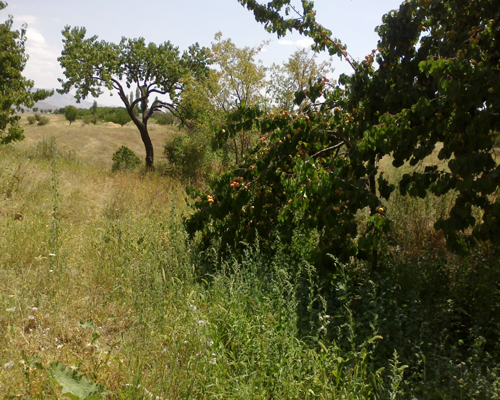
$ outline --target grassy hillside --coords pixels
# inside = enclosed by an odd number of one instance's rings
[[[0,392],[4,398],[61,398],[61,374],[67,378],[65,389],[82,390],[86,383],[104,398],[218,399],[400,399],[498,398],[498,344],[493,340],[500,332],[496,311],[498,271],[495,254],[484,248],[463,260],[446,253],[442,237],[430,229],[437,214],[446,211],[447,199],[418,201],[396,197],[389,208],[395,221],[394,234],[385,241],[382,275],[374,277],[361,264],[341,265],[333,282],[319,283],[313,266],[301,262],[297,255],[315,246],[314,237],[298,237],[294,254],[283,253],[278,246],[274,257],[265,259],[251,247],[244,262],[221,265],[217,273],[203,275],[212,265],[203,265],[186,240],[181,218],[188,213],[183,186],[175,180],[159,176],[110,172],[111,154],[124,144],[143,157],[142,144],[134,127],[69,125],[61,116],[52,116],[49,126],[26,126],[26,141],[0,148],[0,367]],[[152,130],[158,158],[165,139],[176,131],[155,125]],[[86,377],[85,382],[73,370]]]

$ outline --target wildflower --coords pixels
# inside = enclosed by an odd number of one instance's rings
[[[209,341],[207,342],[209,343],[207,343],[209,347],[213,346],[214,342],[211,340]]]
[[[210,361],[209,360],[209,364],[214,365],[218,364],[217,363],[216,357],[215,353],[212,353],[212,357]]]
[[[14,307],[6,309],[6,312],[15,312],[17,309],[18,308],[14,306]]]
[[[318,330],[318,334],[324,331],[326,331],[326,330],[325,326],[321,326]]]
[[[28,318],[30,320],[35,320],[35,316],[33,315],[29,315]]]
[[[192,311],[196,311],[197,309],[197,307],[196,306],[191,304],[190,307],[192,310]]]
[[[202,320],[199,320],[198,323],[199,326],[205,326],[206,324],[206,322]]]
[[[13,367],[14,367],[15,364],[14,361],[10,360],[9,362],[5,363],[3,367],[5,368],[3,369],[9,369]]]

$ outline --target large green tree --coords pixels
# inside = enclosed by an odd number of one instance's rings
[[[154,112],[166,110],[182,119],[183,115],[180,103],[184,85],[182,81],[193,75],[196,79],[203,79],[207,73],[208,52],[196,43],[183,53],[168,41],[159,45],[152,43],[146,44],[145,38],[133,39],[124,38],[117,44],[97,40],[97,36],[86,38],[86,29],[67,27],[63,31],[64,48],[59,61],[64,70],[66,80],[60,79],[62,86],[61,93],[67,93],[75,87],[77,101],[90,95],[96,98],[103,93],[103,88],[117,92],[132,120],[139,130],[146,152],[146,169],[152,169],[154,162],[154,150],[148,130],[148,122]],[[137,87],[138,95],[133,102],[125,92],[133,86]],[[152,96],[164,96],[161,100],[149,101]],[[139,109],[140,113],[135,113],[133,109]]]
[[[26,65],[28,57],[25,53],[26,29],[26,24],[19,31],[12,30],[13,19],[10,15],[6,22],[0,25],[0,144],[4,144],[24,139],[23,130],[19,125],[20,117],[15,114],[23,105],[29,108],[33,107],[34,103],[51,95],[53,93],[43,90],[32,92],[34,82],[25,78],[22,73]],[[6,8],[6,3],[0,0],[0,11]]]
[[[254,47],[239,47],[230,39],[224,39],[221,32],[216,34],[210,50],[210,60],[213,67],[210,71],[209,78],[202,83],[195,81],[191,81],[185,94],[184,104],[190,111],[193,123],[197,124],[205,130],[211,130],[214,126],[220,128],[225,121],[225,115],[237,109],[242,104],[249,106],[261,105],[265,104],[266,69],[256,57],[267,43],[264,42]],[[242,130],[232,137],[227,136],[217,137],[217,145],[222,146],[228,146],[236,164],[240,162],[250,147],[256,142],[258,132]]]
[[[222,247],[238,247],[242,241],[253,241],[258,235],[261,245],[277,234],[282,241],[291,241],[294,231],[316,231],[319,238],[318,255],[332,254],[344,259],[353,256],[371,259],[376,267],[379,234],[389,227],[382,204],[398,186],[402,193],[422,197],[432,193],[439,196],[451,192],[455,193],[455,200],[449,214],[436,222],[435,228],[443,230],[449,246],[457,251],[465,251],[479,240],[500,244],[500,202],[498,195],[500,168],[495,160],[494,142],[500,131],[500,8],[493,0],[412,0],[404,2],[398,10],[385,15],[378,30],[380,41],[361,63],[354,61],[340,40],[332,37],[330,31],[316,22],[313,2],[304,0],[294,7],[289,0],[276,0],[263,4],[253,0],[239,0],[271,31],[281,35],[295,30],[314,39],[314,48],[341,57],[352,66],[353,75],[342,75],[337,86],[329,87],[323,78],[316,81],[308,90],[296,93],[296,104],[309,103],[302,114],[292,115],[288,112],[271,116],[257,110],[240,111],[238,117],[229,120],[232,133],[251,124],[261,130],[262,140],[244,163],[215,181],[210,190],[197,204],[198,211],[187,224],[191,232],[202,231],[208,246],[212,237],[222,241]],[[432,164],[422,169],[409,169],[399,182],[391,182],[379,171],[378,162],[384,156],[392,157],[394,167],[415,166],[436,152],[441,164]],[[369,213],[362,223],[359,218],[360,211]]]
[[[317,62],[317,54],[306,48],[302,48],[295,51],[284,64],[273,64],[270,70],[270,76],[268,88],[268,92],[273,106],[281,110],[287,110],[291,112],[297,109],[295,102],[295,93],[307,90],[311,82],[315,81],[319,77],[325,77],[334,71],[331,65],[331,59],[320,62]],[[303,101],[302,108],[307,104]]]

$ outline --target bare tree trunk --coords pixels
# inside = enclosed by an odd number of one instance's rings
[[[147,126],[140,127],[138,126],[141,136],[141,138],[144,144],[146,152],[146,156],[145,160],[146,166],[146,170],[149,172],[153,170],[154,166],[154,151],[152,142],[147,129]]]
[[[134,108],[130,102],[124,91],[122,87],[119,83],[116,83],[119,89],[119,95],[121,99],[125,105],[127,111],[130,117],[140,132],[141,138],[145,147],[146,155],[145,161],[146,167],[146,171],[151,172],[154,168],[154,151],[152,142],[148,130],[147,123],[149,116],[143,108],[142,120],[137,117],[134,112]],[[147,107],[147,102],[143,101],[142,104],[142,108]]]

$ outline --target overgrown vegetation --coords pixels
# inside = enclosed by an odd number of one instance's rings
[[[304,3],[298,20],[288,17],[289,1],[276,1],[264,6],[255,1],[242,1],[269,29],[282,35],[288,30],[308,34],[315,42],[315,48],[346,59],[353,68],[352,76],[342,75],[336,85],[323,76],[310,84],[309,89],[296,92],[295,101],[299,110],[268,113],[257,105],[251,107],[242,102],[239,108],[227,116],[226,126],[219,128],[218,136],[223,142],[251,129],[258,129],[261,135],[259,144],[250,150],[242,163],[215,179],[207,193],[193,192],[198,212],[187,222],[190,234],[200,231],[205,238],[204,246],[211,246],[211,237],[222,238],[219,252],[242,250],[244,241],[253,242],[257,236],[263,239],[263,248],[277,239],[290,243],[296,230],[319,233],[319,245],[313,259],[329,270],[329,253],[346,262],[352,257],[369,261],[376,270],[381,236],[390,230],[390,220],[386,217],[384,203],[398,190],[413,197],[456,195],[451,210],[435,222],[435,229],[444,233],[448,247],[463,256],[481,242],[497,244],[500,236],[498,189],[500,182],[500,167],[495,160],[494,142],[498,134],[499,84],[498,50],[491,42],[499,30],[499,9],[486,0],[480,11],[473,6],[464,13],[459,0],[438,3],[413,1],[403,3],[399,10],[387,14],[378,30],[380,37],[377,47],[361,63],[350,60],[345,45],[316,23],[313,3]],[[383,157],[391,157],[394,168],[399,168],[401,179],[392,183],[379,165]],[[467,89],[473,86],[477,92],[471,97]],[[429,161],[436,152],[439,163]]]
[[[185,212],[182,184],[160,175],[111,174],[75,158],[74,153],[61,150],[53,137],[32,145],[1,148],[0,201],[2,205],[0,251],[0,300],[2,327],[0,347],[0,390],[9,396],[54,397],[69,388],[107,391],[109,397],[138,398],[153,396],[176,399],[216,396],[227,398],[422,398],[495,398],[498,394],[498,320],[498,260],[492,248],[485,245],[467,257],[458,257],[447,251],[443,236],[432,229],[432,222],[450,207],[454,198],[428,197],[422,201],[399,195],[386,204],[388,216],[394,222],[391,233],[383,241],[379,272],[374,275],[363,262],[343,263],[332,259],[337,272],[326,282],[314,265],[306,261],[317,249],[319,235],[295,231],[291,246],[274,242],[272,255],[260,250],[260,241],[245,247],[243,260],[217,261],[217,246],[211,247],[203,257],[188,243],[182,222]]]
[[[114,171],[134,170],[140,163],[132,140],[123,135],[128,127],[96,123],[120,109],[102,111],[95,102],[91,110],[77,111],[86,125],[62,125],[62,116],[50,116],[50,127],[33,126],[28,115],[27,134],[40,135],[49,130],[55,135],[0,147],[0,392],[8,398],[146,398],[169,399],[201,398],[258,399],[499,399],[500,395],[500,269],[497,232],[499,170],[494,144],[498,134],[498,49],[490,43],[499,35],[499,8],[484,0],[479,8],[459,0],[407,2],[384,18],[377,50],[360,63],[350,60],[345,47],[316,22],[312,3],[304,1],[301,18],[289,19],[289,1],[271,1],[264,6],[253,0],[239,0],[273,31],[299,30],[315,39],[315,46],[348,59],[356,73],[333,84],[326,77],[298,83],[293,106],[288,92],[281,92],[276,104],[240,104],[214,116],[195,92],[187,92],[194,130],[165,131],[164,160],[149,174],[115,173],[101,166],[103,156]],[[103,144],[111,128],[118,132],[107,156],[94,150],[89,157],[79,158],[80,142],[61,142],[69,136]],[[255,138],[238,157],[242,163],[228,169],[226,145],[245,131]],[[240,53],[253,60],[251,48],[238,53],[230,41],[218,41],[220,57]],[[190,190],[196,210],[186,205],[185,183],[199,188]],[[203,83],[217,88],[224,76],[211,75]],[[301,63],[299,53],[286,64]],[[478,98],[469,95],[473,83]]]

